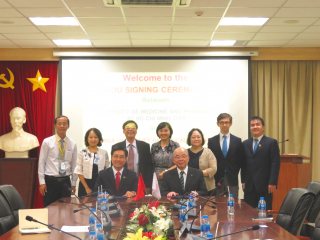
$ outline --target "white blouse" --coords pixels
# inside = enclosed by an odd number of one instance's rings
[[[92,171],[95,158],[97,159],[95,156],[96,155],[98,156],[98,164],[97,162],[98,168],[98,172],[99,172],[104,169],[109,167],[110,163],[107,151],[103,149],[98,148],[98,150],[96,154],[92,153],[87,148],[82,150],[78,153],[77,164],[74,173],[77,174],[83,175],[86,179],[92,179]]]

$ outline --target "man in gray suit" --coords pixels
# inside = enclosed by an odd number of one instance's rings
[[[250,129],[252,137],[243,142],[246,159],[245,174],[245,184],[243,184],[244,190],[244,200],[253,207],[256,207],[260,196],[264,196],[267,204],[267,209],[272,209],[272,194],[276,189],[280,167],[280,153],[278,143],[275,139],[268,137],[264,135],[264,121],[261,117],[255,116],[250,119]]]

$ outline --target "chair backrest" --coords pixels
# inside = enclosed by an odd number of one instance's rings
[[[312,238],[310,239],[315,240],[319,240],[320,238],[320,213],[319,213],[315,221],[315,226],[312,236]]]
[[[14,186],[10,185],[1,185],[0,188],[0,193],[7,201],[9,205],[15,220],[16,225],[17,224],[19,223],[18,210],[20,209],[24,209],[25,207],[24,203],[21,196],[15,188]]]
[[[276,223],[291,233],[295,235],[299,234],[303,223],[314,200],[315,196],[314,194],[306,189],[302,188],[292,188],[287,194],[280,208],[279,213],[276,219]]]
[[[306,220],[311,223],[314,223],[317,217],[320,212],[320,182],[314,181],[313,181],[308,184],[307,189],[315,194],[315,199],[310,209],[307,217]]]
[[[16,226],[16,224],[9,205],[6,199],[0,193],[0,236],[8,231],[12,228]]]

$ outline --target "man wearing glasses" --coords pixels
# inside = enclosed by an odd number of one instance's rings
[[[215,179],[217,188],[217,195],[223,195],[227,193],[232,193],[236,197],[238,197],[239,184],[238,183],[238,175],[240,170],[243,166],[244,162],[244,154],[242,142],[240,138],[235,136],[231,134],[229,130],[232,125],[232,116],[227,113],[221,113],[217,118],[217,124],[220,129],[220,133],[213,137],[208,139],[208,148],[212,150],[217,160],[217,171],[215,175]]]
[[[111,153],[114,148],[122,148],[127,149],[128,153],[128,157],[126,165],[127,169],[135,172],[138,177],[141,173],[148,192],[152,185],[152,180],[154,169],[151,159],[150,146],[149,144],[143,141],[135,139],[136,137],[138,126],[136,122],[132,120],[129,120],[123,123],[122,129],[123,127],[123,132],[126,138],[124,141],[117,143],[112,146]]]

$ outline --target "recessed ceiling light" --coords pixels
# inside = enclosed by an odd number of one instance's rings
[[[257,18],[239,17],[225,17],[220,21],[219,25],[224,26],[261,26],[270,18]]]
[[[288,19],[290,20],[285,20],[284,23],[291,24],[295,24],[299,23],[299,20],[293,19]]]
[[[14,21],[1,20],[0,23],[1,24],[14,24]]]
[[[210,42],[210,46],[233,46],[235,44],[236,40],[213,40]]]
[[[79,24],[79,23],[76,18],[72,17],[30,17],[29,19],[31,20],[33,24],[40,26],[78,26]]]
[[[58,46],[92,46],[91,42],[89,41],[91,40],[83,39],[56,39],[52,41]]]

